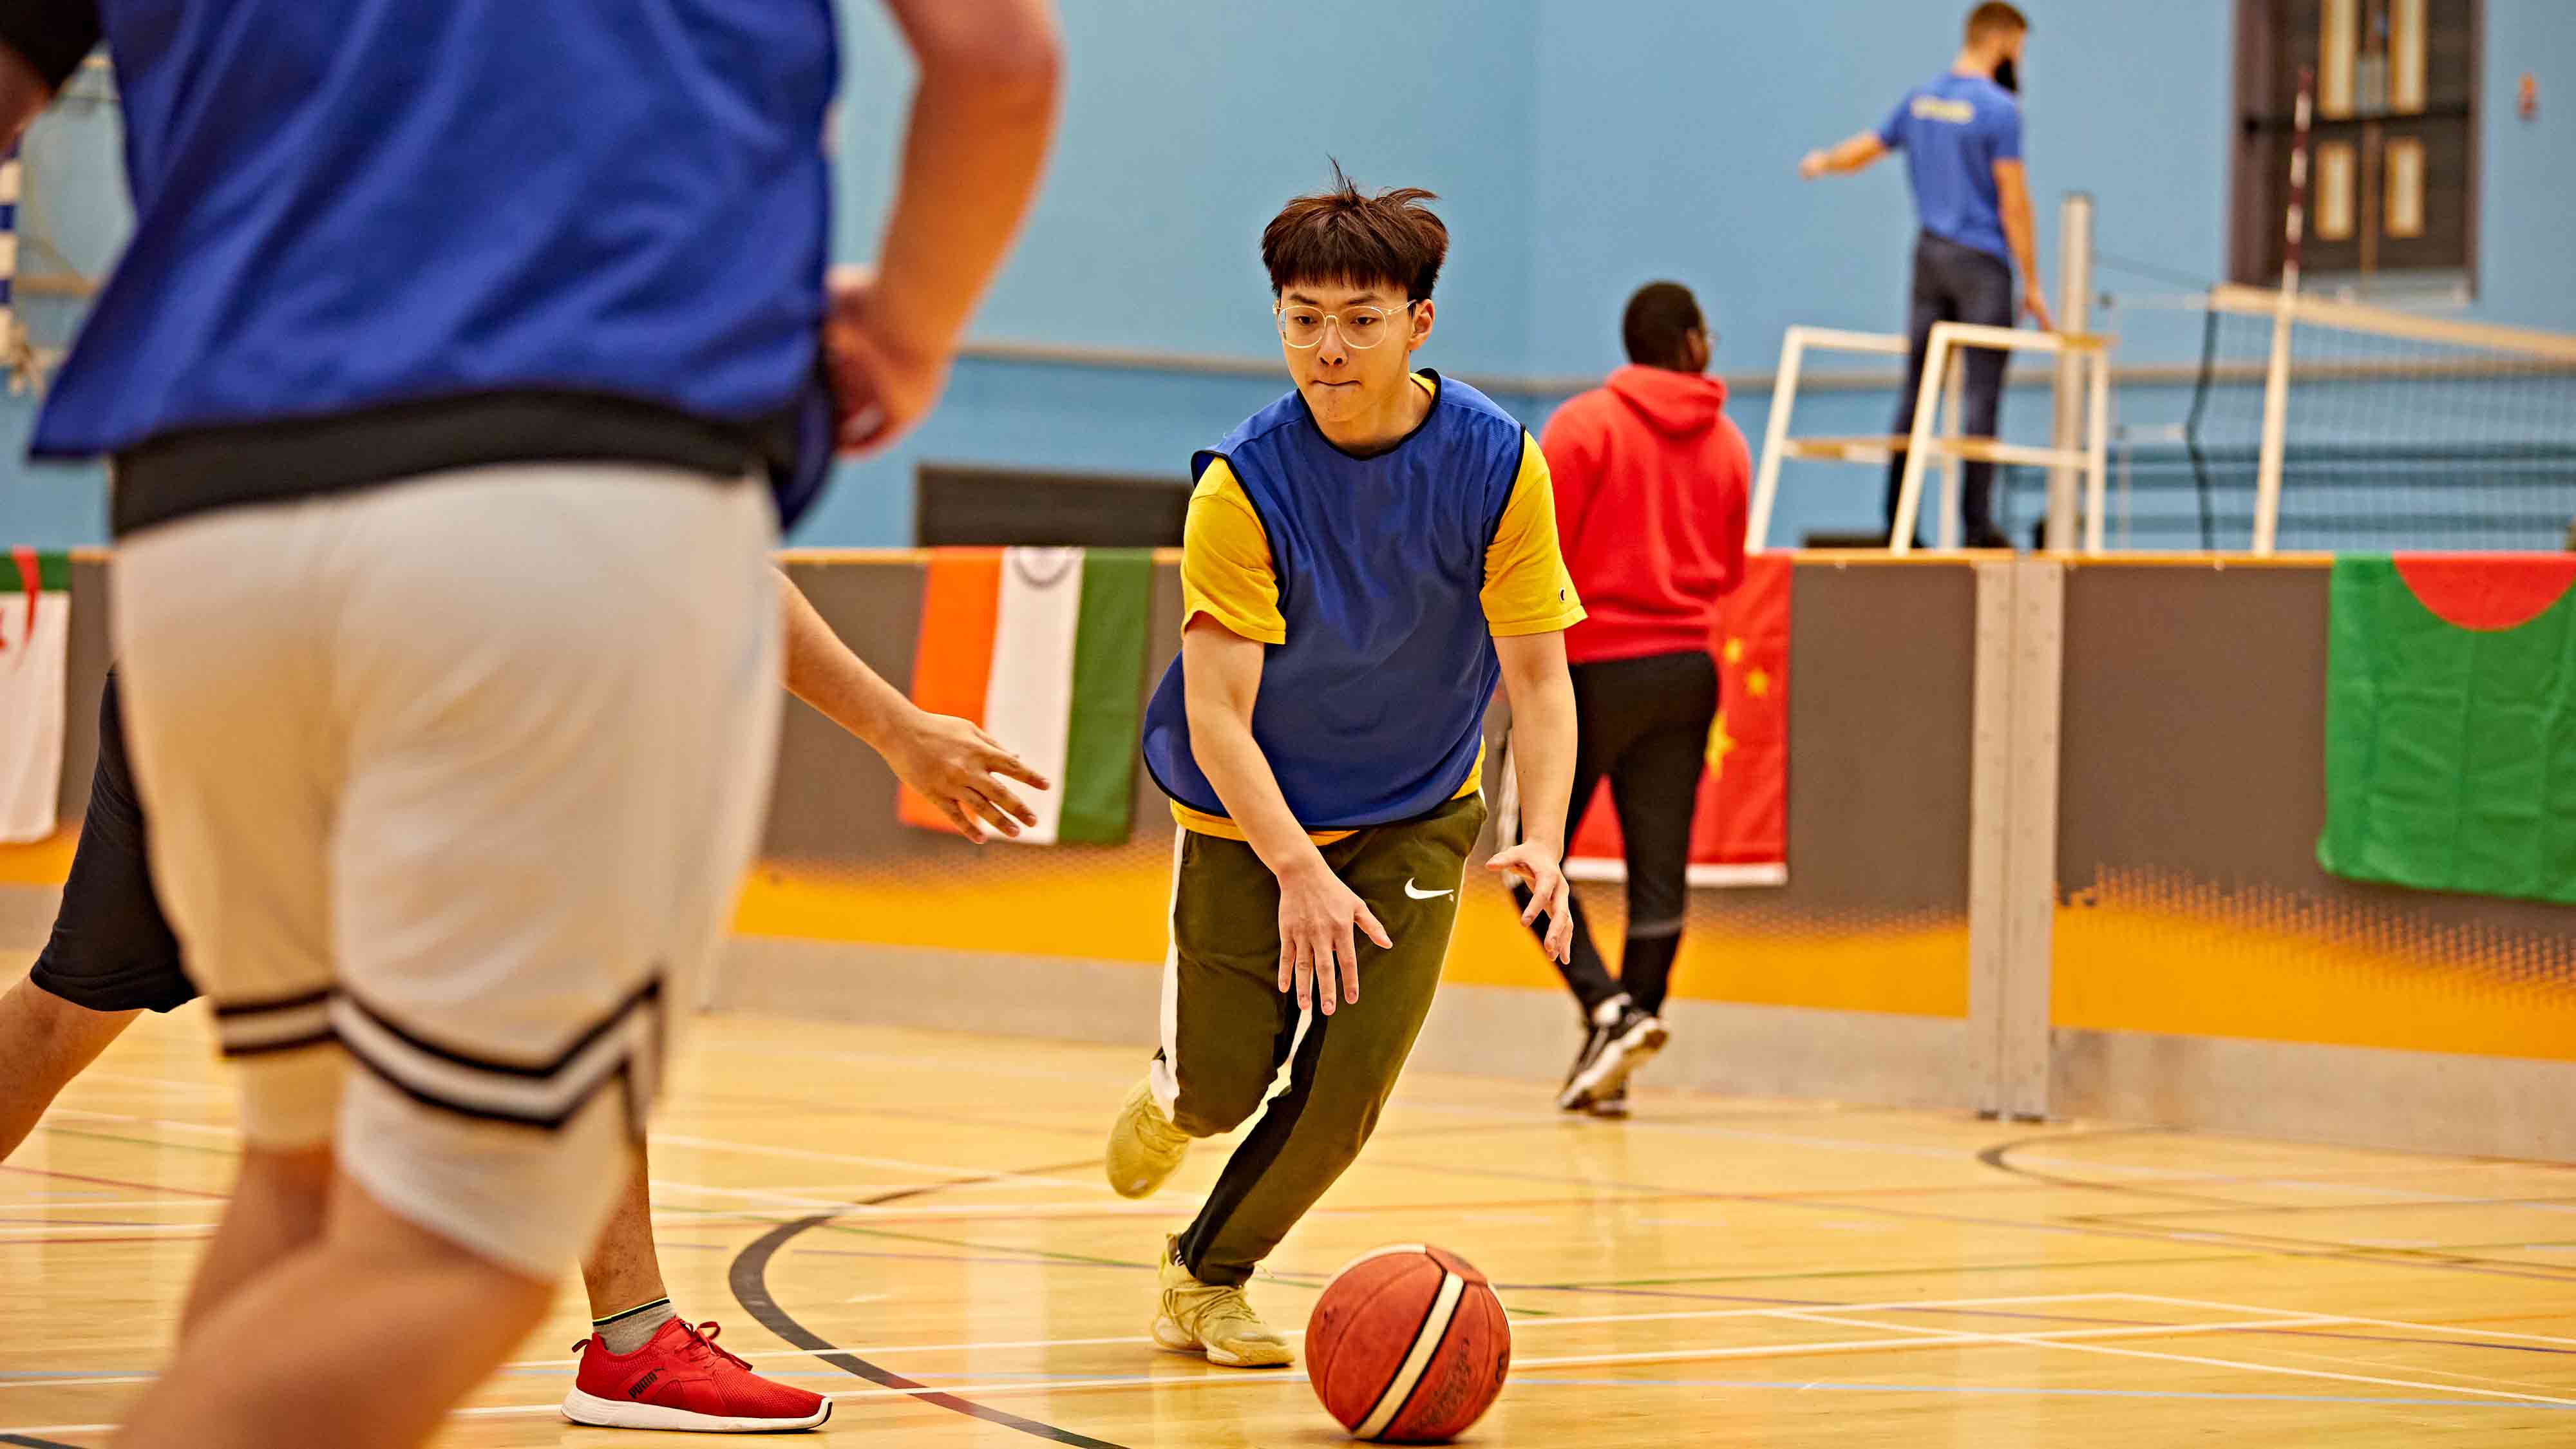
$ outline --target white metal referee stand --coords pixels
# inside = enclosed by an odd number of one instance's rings
[[[1962,462],[2021,464],[2082,473],[2085,491],[2083,552],[2099,555],[2104,548],[2111,339],[2092,333],[2049,333],[1944,321],[1932,328],[1910,436],[1791,436],[1788,430],[1804,356],[1809,349],[1905,356],[1906,337],[1801,326],[1787,328],[1748,525],[1748,547],[1765,547],[1784,458],[1883,465],[1901,449],[1906,459],[1889,547],[1897,555],[1911,552],[1926,470],[1936,456],[1942,462],[1943,486],[1938,528],[1940,548],[1955,548],[1959,541],[1958,503]],[[1961,354],[1969,347],[2048,353],[2073,364],[2084,391],[2080,444],[2073,447],[2022,445],[1960,434]],[[2051,533],[2057,534],[2062,511],[2053,495]]]
[[[1968,460],[2051,468],[2046,543],[2053,552],[2075,548],[2075,483],[2080,474],[2084,487],[2083,552],[2103,552],[2112,339],[2085,330],[2091,303],[2092,199],[2074,192],[2063,200],[2060,215],[2060,319],[2069,331],[2048,333],[1953,322],[1937,323],[1931,333],[1909,436],[1793,436],[1788,432],[1806,352],[1813,350],[1905,357],[1909,344],[1904,336],[1801,326],[1786,329],[1748,521],[1748,549],[1765,548],[1785,458],[1884,465],[1901,450],[1907,459],[1889,548],[1900,555],[1912,552],[1925,472],[1935,457],[1941,461],[1943,488],[1936,528],[1941,549],[1959,546],[1961,467]],[[1962,353],[1971,347],[2050,354],[2056,358],[2053,445],[2037,447],[1961,435]]]

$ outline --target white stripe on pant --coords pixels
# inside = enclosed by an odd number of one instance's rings
[[[493,1260],[550,1278],[585,1247],[626,1177],[630,1081],[650,1087],[664,1035],[662,1004],[683,1008],[719,939],[764,808],[779,708],[777,586],[766,561],[776,528],[765,488],[658,468],[584,464],[467,469],[294,503],[228,509],[146,529],[124,542],[113,578],[113,618],[136,778],[152,821],[152,867],[193,973],[218,1007],[334,992],[331,1042],[241,1057],[244,1138],[268,1149],[336,1142],[343,1167],[388,1208]],[[561,1118],[555,1131],[495,1121]]]

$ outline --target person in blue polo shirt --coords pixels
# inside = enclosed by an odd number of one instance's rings
[[[783,607],[767,556],[782,520],[811,499],[832,450],[879,445],[922,416],[1026,206],[1050,138],[1061,53],[1048,0],[884,0],[921,64],[903,169],[874,272],[826,280],[832,194],[825,131],[839,68],[830,0],[0,0],[0,139],[13,138],[104,36],[118,73],[135,231],[46,399],[32,446],[41,457],[113,457],[113,610],[123,723],[150,828],[150,872],[240,1086],[238,1183],[192,1288],[176,1355],[118,1437],[134,1449],[415,1445],[544,1318],[556,1280],[628,1189],[646,1110],[753,848],[773,750]],[[730,1356],[692,1337],[693,1373]]]
[[[2022,157],[2022,120],[2017,95],[2017,68],[2027,38],[2029,22],[2012,4],[1988,0],[1968,15],[1964,45],[1948,72],[1907,92],[1881,126],[1804,157],[1800,170],[1805,178],[1857,172],[1893,150],[1905,153],[1920,229],[1913,254],[1908,368],[1892,431],[1899,436],[1910,433],[1931,329],[1940,320],[2010,327],[2015,321],[2015,266],[2019,266],[2019,303],[2043,331],[2053,327],[2036,271],[2031,210]],[[1994,436],[2007,355],[1988,348],[1966,351],[1962,431],[1969,436]],[[1972,548],[2010,547],[1991,515],[1993,464],[1973,461],[1964,468],[1961,508],[1964,541]],[[1905,458],[1901,451],[1890,461],[1886,490],[1887,517],[1893,527]]]

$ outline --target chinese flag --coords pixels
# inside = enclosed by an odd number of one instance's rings
[[[1785,881],[1788,671],[1792,561],[1787,554],[1748,555],[1744,581],[1722,604],[1710,643],[1720,677],[1720,710],[1711,733],[1693,826],[1693,884],[1776,884]],[[1622,874],[1620,836],[1605,781],[1568,852],[1573,873],[1584,879],[1618,879]]]

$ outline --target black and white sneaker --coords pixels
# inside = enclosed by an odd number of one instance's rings
[[[1592,1014],[1592,1029],[1557,1099],[1560,1108],[1567,1111],[1586,1111],[1601,1096],[1622,1089],[1630,1073],[1656,1053],[1668,1041],[1669,1032],[1659,1018],[1636,1010],[1628,996],[1622,994],[1602,1003]]]
[[[1587,1020],[1585,1038],[1565,1078],[1557,1103],[1562,1110],[1579,1113],[1587,1109],[1590,1101],[1589,1094],[1577,1096],[1575,1086],[1591,1069],[1610,1039],[1610,1028],[1627,999],[1621,996],[1605,1004],[1600,1010],[1611,1017],[1611,1021]]]
[[[1596,1095],[1587,1108],[1589,1115],[1597,1119],[1622,1120],[1629,1118],[1631,1114],[1627,1084],[1623,1083],[1618,1087]]]

